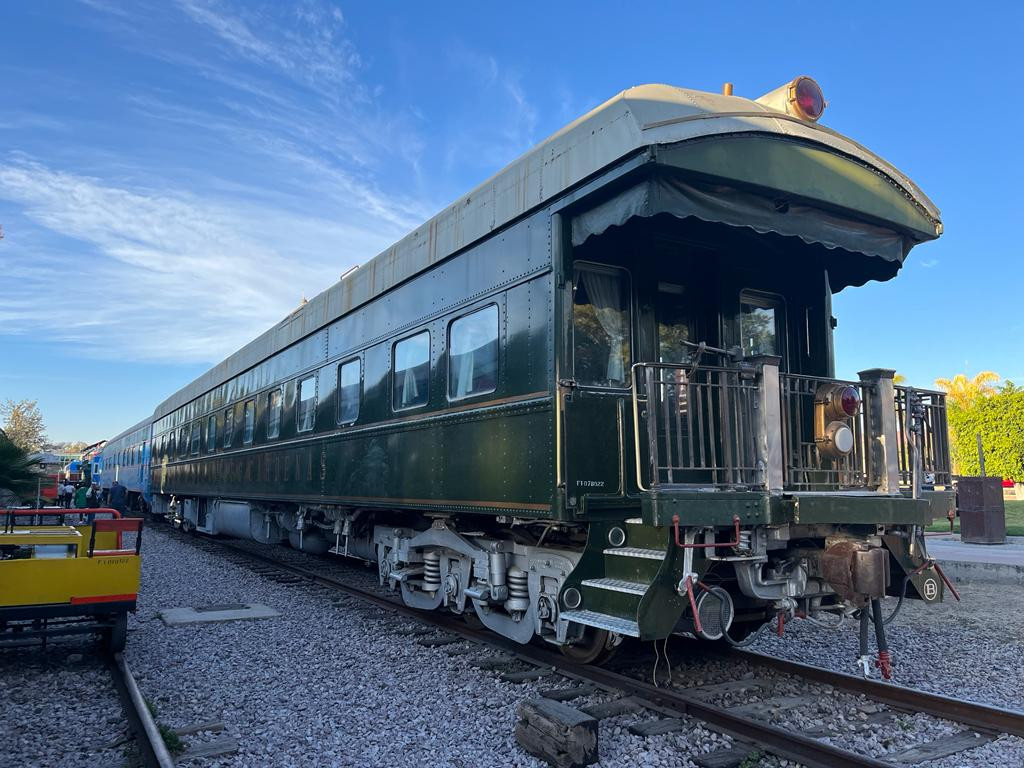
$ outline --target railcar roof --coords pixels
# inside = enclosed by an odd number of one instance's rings
[[[122,432],[106,441],[106,446],[113,446],[115,442],[129,435],[138,430],[148,426],[154,421],[154,416],[149,416],[132,426],[122,431]]]
[[[383,252],[293,312],[289,316],[164,401],[156,408],[155,419],[167,414],[458,251],[552,199],[615,162],[646,146],[675,143],[708,136],[750,132],[793,137],[816,142],[851,156],[891,177],[939,228],[940,211],[911,180],[887,162],[855,142],[819,124],[799,120],[744,97],[722,95],[659,84],[647,84],[627,89],[545,140]]]

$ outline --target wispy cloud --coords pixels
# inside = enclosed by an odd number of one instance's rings
[[[464,163],[467,156],[479,158],[480,165],[492,170],[497,170],[528,149],[537,141],[538,110],[527,96],[519,73],[512,68],[502,66],[495,57],[460,45],[454,45],[447,55],[454,70],[471,82],[481,102],[478,118],[472,125],[472,130],[462,127],[449,143],[446,155],[447,164],[450,168],[460,158]]]
[[[283,214],[271,208],[197,197],[188,193],[116,187],[93,178],[52,170],[30,159],[14,155],[0,169],[0,198],[17,203],[32,226],[7,232],[0,258],[6,279],[0,283],[0,328],[76,345],[79,352],[102,357],[185,362],[218,360],[294,309],[301,298],[329,285],[354,259],[344,253],[374,253],[394,236],[394,230],[369,216],[362,227]],[[60,245],[68,239],[86,247],[76,258],[81,277],[71,271],[75,265]]]
[[[939,260],[933,259],[923,259],[918,262],[919,265],[924,268],[929,269],[933,268],[939,264]]]
[[[307,1],[295,5],[283,4],[276,13],[291,13],[291,24],[281,24],[272,9],[262,13],[246,9],[231,8],[211,0],[179,0],[178,5],[191,19],[211,32],[238,54],[262,64],[274,66],[282,72],[310,85],[323,84],[337,85],[354,81],[354,72],[360,67],[360,58],[356,50],[343,36],[343,15],[339,9]]]

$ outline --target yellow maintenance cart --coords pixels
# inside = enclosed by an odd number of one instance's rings
[[[99,633],[109,650],[120,651],[125,645],[128,611],[135,611],[140,581],[142,518],[122,518],[116,510],[102,508],[81,511],[90,517],[90,522],[71,523],[71,514],[59,509],[0,510],[3,527],[0,533],[0,645],[20,644],[25,639],[66,635]],[[135,540],[126,548],[122,547],[124,534],[133,534]]]

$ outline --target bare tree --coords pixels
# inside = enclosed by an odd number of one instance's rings
[[[45,429],[42,415],[39,410],[37,401],[25,399],[20,401],[6,399],[0,406],[0,416],[3,420],[3,429],[9,440],[27,452],[32,452],[40,450],[46,442]]]

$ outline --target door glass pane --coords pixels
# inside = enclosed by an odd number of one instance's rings
[[[741,297],[740,316],[741,345],[744,356],[765,355],[781,355],[781,349],[778,338],[778,319],[777,314],[778,302],[765,298],[746,295]]]
[[[498,307],[493,305],[451,322],[449,333],[449,358],[448,362],[449,382],[449,397],[454,399],[495,391],[497,382],[498,346]]]
[[[658,332],[658,361],[662,363],[677,364],[689,362],[690,356],[690,349],[685,342],[692,341],[691,319],[688,304],[683,286],[674,284],[660,283],[658,289],[658,296],[656,309]]]
[[[267,439],[273,439],[279,437],[280,426],[282,398],[280,389],[275,389],[268,393],[267,414]]]
[[[399,342],[393,348],[393,409],[400,410],[425,404],[428,400],[430,345],[429,332],[424,332]]]
[[[582,385],[621,387],[628,386],[631,358],[630,341],[630,308],[628,282],[625,273],[620,270],[577,267],[575,271],[573,320],[574,342],[574,372],[577,382]]]
[[[358,358],[342,364],[339,368],[339,412],[338,417],[339,423],[353,423],[358,417],[360,401],[361,362]]]
[[[245,403],[243,417],[243,444],[250,444],[253,442],[255,417],[255,400],[250,400]]]
[[[312,430],[314,425],[316,402],[316,376],[310,376],[301,381],[298,388],[297,431],[302,432]]]

